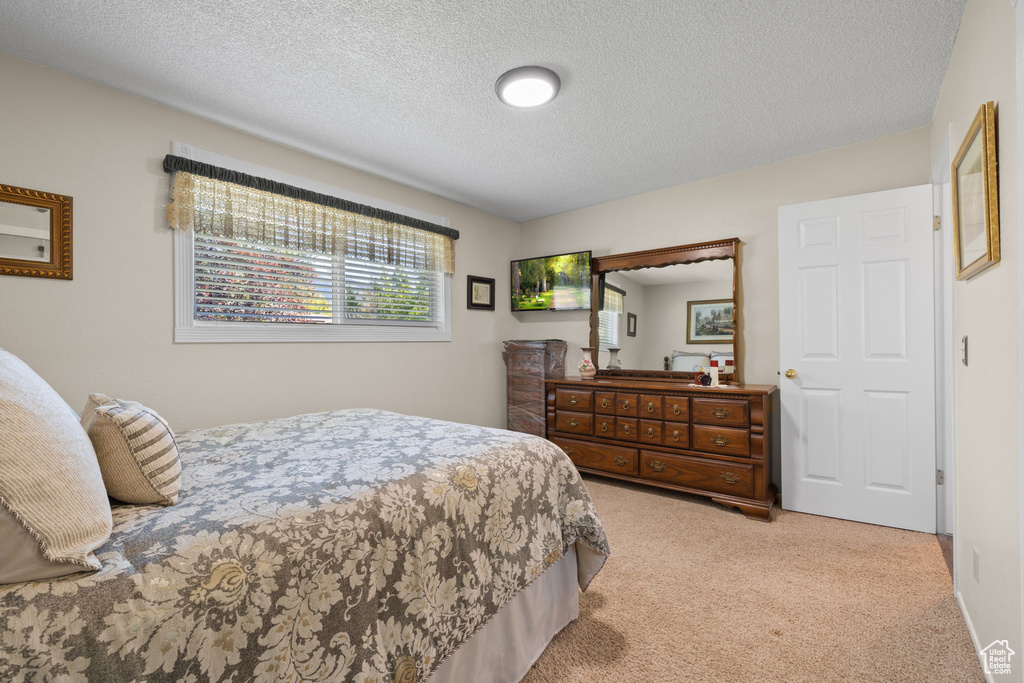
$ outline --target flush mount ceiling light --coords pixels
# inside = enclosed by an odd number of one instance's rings
[[[541,106],[553,100],[558,93],[560,86],[560,78],[552,71],[543,67],[533,66],[526,66],[513,69],[500,76],[495,87],[497,95],[501,101],[510,106],[522,108],[529,108]]]

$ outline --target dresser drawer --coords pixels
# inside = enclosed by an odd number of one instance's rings
[[[742,400],[693,398],[692,422],[696,423],[744,426],[749,426],[749,402]]]
[[[685,423],[681,423],[665,422],[663,430],[663,441],[664,445],[676,448],[689,449],[689,425]]]
[[[666,420],[680,421],[680,422],[689,420],[689,398],[668,396],[664,398],[664,415]]]
[[[628,441],[638,441],[638,420],[633,418],[626,418],[616,417],[616,434],[615,438]]]
[[[635,394],[615,393],[615,410],[616,414],[621,416],[636,417],[638,414],[638,407],[639,395]]]
[[[636,476],[638,472],[638,453],[635,448],[631,448],[609,445],[585,443],[556,437],[551,440],[566,452],[575,465],[581,467],[628,475]]]
[[[595,413],[615,415],[615,394],[611,392],[594,392],[595,402]]]
[[[572,390],[556,388],[556,407],[560,409],[576,411],[588,411],[592,409],[592,404],[593,392],[586,390]]]
[[[612,439],[616,437],[615,417],[608,415],[596,415],[594,422],[594,435],[600,437]]]
[[[609,391],[594,391],[594,412],[603,415],[615,415],[615,394]]]
[[[647,420],[641,419],[639,427],[639,439],[640,443],[644,443],[660,445],[663,443],[663,439],[664,423],[659,420]]]
[[[749,498],[753,496],[753,466],[742,464],[721,464],[698,459],[640,450],[640,476],[692,488],[716,492]]]
[[[661,420],[663,417],[663,396],[640,395],[639,409],[641,418]]]
[[[693,450],[736,456],[749,456],[750,440],[748,430],[704,425],[693,425]]]
[[[594,416],[589,413],[581,413],[559,410],[556,414],[556,431],[570,433],[584,434],[589,435],[593,433]]]

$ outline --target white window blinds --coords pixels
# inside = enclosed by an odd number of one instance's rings
[[[603,305],[598,315],[599,321],[599,340],[602,347],[617,347],[619,343],[619,332],[622,313],[624,312],[624,291],[611,285],[605,284],[603,288]]]
[[[262,323],[334,324],[379,322],[430,325],[440,322],[441,275],[427,270],[407,268],[342,257],[330,257],[307,251],[286,250],[233,240],[196,235],[194,251],[195,319],[206,321]]]

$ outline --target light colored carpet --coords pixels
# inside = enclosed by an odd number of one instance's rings
[[[587,476],[587,484],[608,533],[613,555],[581,599],[581,617],[559,634],[524,679],[525,683],[707,681],[980,681],[984,679],[961,614],[952,594],[952,585],[936,536],[777,510],[771,524],[751,520],[703,499]]]

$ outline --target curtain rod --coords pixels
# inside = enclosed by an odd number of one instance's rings
[[[174,155],[169,154],[164,157],[163,166],[166,173],[185,172],[220,181],[227,182],[369,217],[446,236],[454,240],[459,239],[459,232],[451,228],[412,217],[286,184]]]

